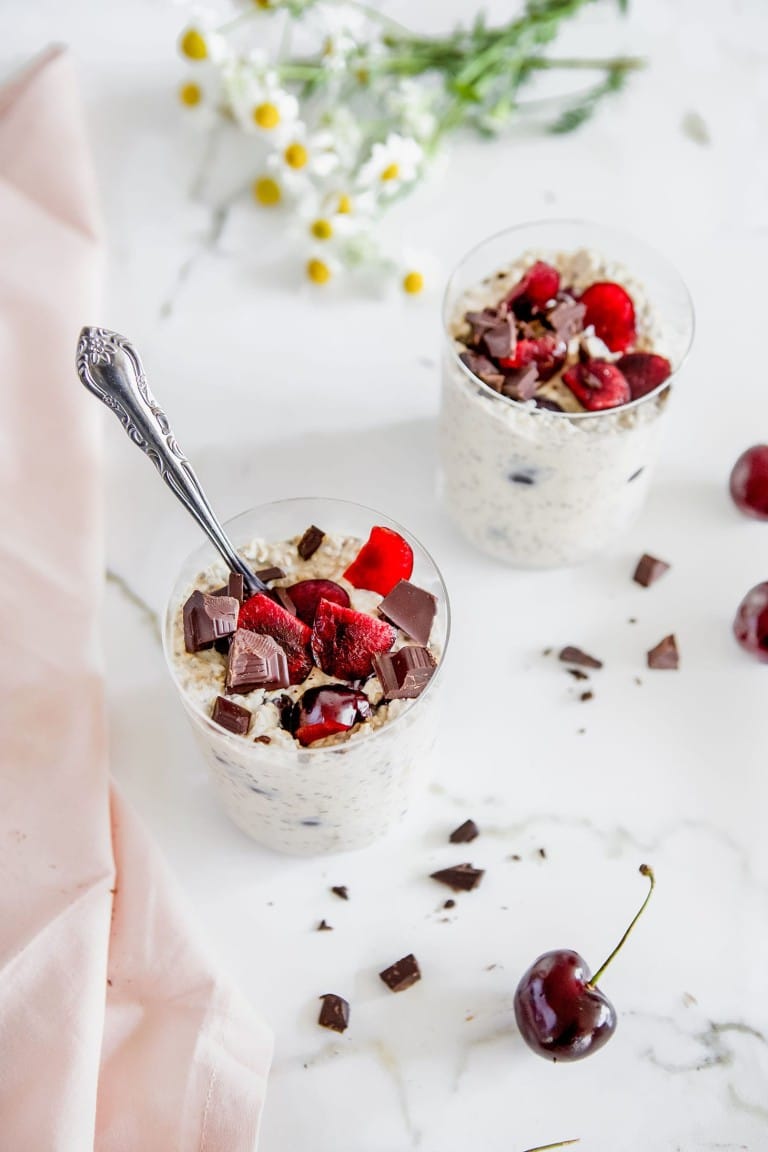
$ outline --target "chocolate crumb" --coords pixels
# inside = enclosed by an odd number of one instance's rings
[[[594,695],[593,691],[586,691],[581,693],[579,697],[580,701],[585,702],[593,699]]]
[[[637,470],[629,477],[627,482],[630,483],[637,479],[643,472],[645,470],[643,466]]]
[[[635,676],[634,679],[634,683],[639,686],[642,686],[643,681],[642,680],[639,676]]]
[[[349,1004],[345,999],[335,994],[325,994],[320,997],[322,1004],[318,1020],[318,1025],[342,1034],[348,1028],[350,1011]]]
[[[411,987],[422,978],[417,960],[413,954],[409,954],[379,973],[380,979],[394,992],[401,992]]]
[[[518,472],[511,474],[509,478],[511,482],[524,485],[531,486],[535,484],[535,479],[530,473],[522,472]]]
[[[655,582],[669,570],[670,566],[668,563],[649,554],[643,554],[637,563],[633,576],[633,580],[640,585],[644,587],[648,587]]]
[[[550,647],[546,647],[548,648],[543,649],[542,654],[543,656],[547,657],[552,654],[553,649]]]
[[[633,617],[629,617],[631,618],[628,618],[628,623],[631,624],[636,624],[637,622],[637,618]]]
[[[675,670],[679,668],[679,654],[674,634],[670,634],[662,639],[659,643],[647,653],[647,666],[652,669]]]
[[[450,834],[449,839],[450,843],[467,843],[476,839],[479,834],[479,830],[476,824],[472,819],[468,819],[458,827]]]
[[[545,847],[538,847],[537,852],[538,856],[542,859],[547,859],[547,854]]]
[[[565,670],[575,679],[580,681],[589,680],[589,675],[579,668],[570,667]]]
[[[317,926],[317,931],[333,931],[333,928],[323,918]]]
[[[455,907],[456,903],[455,899],[449,898],[444,902],[443,907],[445,909],[451,909]]]
[[[599,669],[603,667],[603,662],[574,646],[569,645],[563,648],[559,653],[559,660],[566,663],[587,667],[595,669]]]
[[[254,742],[263,744],[267,745],[271,743],[271,737],[265,734],[261,734],[253,738]]]
[[[464,863],[456,866],[440,870],[430,874],[433,879],[450,887],[455,891],[470,891],[477,887],[480,883],[484,874],[484,870],[475,868],[469,863]]]
[[[515,862],[520,862],[522,859],[522,855],[515,853],[508,857],[509,860]]]
[[[311,558],[321,545],[325,535],[323,531],[314,525],[311,525],[304,533],[298,543],[297,550],[300,557],[305,561]]]
[[[586,728],[580,728],[577,730],[577,734],[581,735],[586,734]]]
[[[348,889],[346,885],[340,885],[331,887],[331,892],[341,899],[345,900],[349,899]]]

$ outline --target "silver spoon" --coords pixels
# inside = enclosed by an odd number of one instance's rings
[[[260,580],[235,550],[214,513],[192,468],[180,449],[170,428],[167,418],[150,393],[143,368],[137,352],[126,338],[112,331],[94,327],[86,327],[81,330],[77,349],[76,368],[82,384],[115,413],[129,437],[154,463],[166,483],[203,529],[232,571],[242,574],[248,593],[267,590],[265,583]]]

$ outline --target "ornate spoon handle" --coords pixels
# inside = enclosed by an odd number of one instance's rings
[[[246,587],[251,593],[266,590],[266,586],[235,551],[213,511],[192,468],[180,449],[171,430],[166,416],[149,391],[144,371],[137,352],[126,338],[110,330],[86,326],[82,329],[78,342],[76,366],[82,384],[115,413],[130,438],[153,462],[166,483],[204,530],[231,570],[242,574]]]

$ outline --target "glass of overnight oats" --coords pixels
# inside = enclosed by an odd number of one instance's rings
[[[693,310],[687,287],[672,266],[655,251],[619,231],[578,221],[544,221],[509,229],[480,244],[461,262],[449,281],[444,302],[443,390],[440,423],[441,490],[448,512],[467,538],[482,551],[517,567],[558,567],[582,562],[608,548],[631,523],[645,499],[661,443],[670,396],[693,337]]]
[[[268,589],[243,598],[242,577],[229,573],[207,544],[187,559],[170,598],[163,631],[167,662],[224,809],[241,829],[264,846],[281,852],[307,855],[356,849],[377,840],[402,819],[422,778],[437,730],[437,694],[449,633],[449,603],[441,575],[427,551],[404,529],[380,514],[350,502],[312,498],[273,502],[244,513],[226,524],[229,537]]]

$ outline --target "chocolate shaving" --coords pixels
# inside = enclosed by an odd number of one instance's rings
[[[208,594],[195,590],[186,601],[183,608],[183,618],[185,645],[186,651],[192,653],[213,647],[216,640],[232,634],[236,629],[239,610],[238,601],[233,597]]]
[[[449,839],[451,843],[465,843],[472,842],[479,834],[479,830],[476,824],[472,819],[468,819],[453,831],[450,835]]]
[[[450,887],[455,891],[470,891],[478,886],[484,874],[484,870],[475,868],[470,863],[464,863],[453,867],[440,870],[431,874],[431,878]]]
[[[222,696],[218,696],[215,700],[211,715],[214,722],[236,735],[247,735],[253,716],[249,710],[229,700]]]
[[[436,669],[436,662],[429,649],[419,646],[405,646],[396,652],[376,653],[372,659],[373,667],[381,684],[385,700],[417,698],[425,689]]]
[[[333,928],[323,918],[317,926],[317,931],[333,931]]]
[[[505,378],[493,362],[483,355],[469,351],[460,353],[459,358],[469,371],[497,392],[502,388]]]
[[[574,646],[566,646],[560,652],[558,657],[561,662],[567,663],[595,669],[599,669],[603,667],[603,662]]]
[[[582,692],[579,698],[581,702],[586,702],[593,699],[594,694],[591,690],[587,690],[589,691]]]
[[[431,593],[405,580],[401,580],[379,604],[379,612],[391,623],[400,628],[421,645],[428,643],[437,608],[437,598]]]
[[[258,687],[271,689],[289,686],[289,676],[287,659],[284,651],[272,637],[243,629],[238,629],[234,636],[230,649],[226,677],[226,690],[230,693],[247,693]]]
[[[505,374],[504,381],[501,390],[502,394],[510,398],[523,402],[532,399],[539,383],[539,376],[538,369],[535,363],[531,363],[520,369],[509,371]]]
[[[348,1028],[350,1012],[349,1003],[343,998],[335,994],[325,994],[320,997],[322,1004],[318,1020],[318,1024],[323,1027],[342,1034]]]
[[[298,543],[297,550],[300,557],[305,561],[311,558],[320,546],[326,534],[316,526],[311,525],[304,533]]]
[[[417,960],[413,954],[409,954],[379,973],[380,979],[394,992],[401,992],[411,987],[422,978]]]
[[[582,681],[589,679],[589,675],[579,668],[570,667],[564,670],[574,678],[574,679]]]
[[[341,899],[345,900],[345,901],[349,899],[348,889],[346,885],[331,886],[331,892]]]
[[[640,585],[644,587],[648,587],[655,582],[669,570],[670,566],[669,564],[649,554],[643,554],[638,562],[633,575],[633,580]]]
[[[647,653],[647,664],[650,669],[677,670],[679,666],[679,654],[674,634],[670,634],[662,639],[659,643]]]

